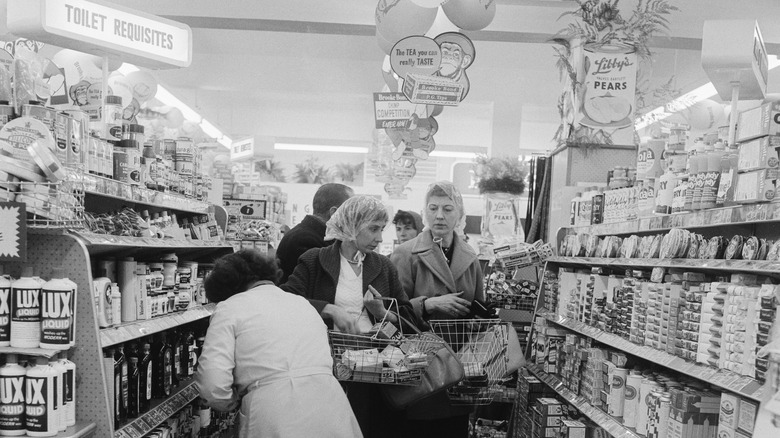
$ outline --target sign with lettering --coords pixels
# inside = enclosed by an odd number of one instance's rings
[[[406,76],[403,87],[403,93],[410,102],[420,104],[438,105],[457,106],[460,102],[463,91],[463,85],[458,83],[451,79],[438,77],[419,75],[410,73]]]
[[[374,102],[376,129],[387,128],[408,128],[411,122],[415,109],[415,105],[409,102],[402,93],[374,93]]]
[[[602,136],[609,139],[611,144],[626,145],[634,144],[633,118],[637,71],[637,57],[633,47],[617,45],[586,45],[584,52],[584,71],[585,77],[578,96],[577,111],[575,115],[575,124],[583,125],[602,132]]]
[[[192,32],[188,25],[117,5],[94,1],[80,0],[7,0],[7,25],[11,33],[62,47],[103,56],[118,57],[125,61],[151,68],[189,67],[192,59]]]
[[[0,202],[0,261],[26,261],[27,234],[26,225],[26,206],[24,203],[12,202]]]
[[[231,161],[235,161],[253,157],[254,153],[254,139],[255,138],[251,137],[246,139],[238,141],[234,141],[231,145],[230,151],[230,155]]]

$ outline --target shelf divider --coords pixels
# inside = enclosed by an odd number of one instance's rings
[[[587,257],[570,257],[556,256],[548,259],[548,262],[560,264],[573,264],[587,266],[600,266],[616,268],[652,268],[656,267],[731,272],[736,271],[761,274],[772,274],[777,275],[780,270],[780,261],[754,260],[695,259],[669,259],[647,258],[609,258]]]

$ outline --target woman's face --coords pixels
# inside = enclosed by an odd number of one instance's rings
[[[418,235],[418,231],[414,227],[412,224],[403,224],[399,223],[395,225],[397,238],[399,243],[403,243],[407,241],[412,239]]]
[[[430,226],[432,234],[436,237],[443,237],[453,232],[460,218],[460,213],[454,201],[445,196],[430,196],[425,210],[426,220]]]
[[[359,232],[356,238],[355,243],[358,250],[364,253],[369,253],[375,250],[383,240],[381,236],[387,222],[386,220],[378,220],[371,222]]]

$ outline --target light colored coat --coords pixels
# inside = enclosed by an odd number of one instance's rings
[[[259,286],[233,296],[218,304],[210,322],[195,378],[201,396],[212,407],[218,410],[228,410],[236,407],[242,394],[239,437],[287,437],[294,438],[307,436],[349,438],[362,436],[345,394],[332,373],[332,362],[325,324],[312,306],[303,298],[283,291],[271,284]]]
[[[422,320],[422,305],[423,297],[433,297],[452,293],[465,292],[461,297],[471,302],[476,298],[484,302],[485,298],[483,287],[483,276],[479,261],[475,252],[468,243],[456,236],[453,251],[452,262],[449,266],[438,244],[433,242],[433,237],[430,230],[426,229],[415,238],[398,246],[390,257],[398,272],[398,276],[404,289],[412,304],[419,320]],[[430,319],[443,319],[440,315],[433,314]]]
[[[433,237],[430,230],[426,229],[415,238],[397,247],[391,256],[391,260],[397,267],[399,279],[414,309],[419,321],[423,321],[422,308],[423,297],[432,297],[454,293],[464,292],[461,297],[471,302],[476,298],[484,302],[483,275],[476,253],[466,242],[456,236],[455,238],[451,265],[447,266],[447,261],[439,245],[433,242]],[[467,415],[471,408],[460,406],[451,406],[445,391],[425,399],[407,408],[407,418],[417,420],[436,419]],[[429,319],[452,319],[443,315],[438,315],[434,312]]]

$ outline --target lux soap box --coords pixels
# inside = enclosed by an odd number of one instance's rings
[[[771,201],[775,196],[775,185],[772,179],[768,178],[768,173],[766,169],[758,170],[739,174],[737,181],[734,200],[739,203],[754,203]]]
[[[774,147],[770,145],[769,137],[761,137],[739,145],[737,170],[741,173],[760,169],[775,169],[769,177],[776,178],[779,161],[777,152]]]
[[[780,134],[780,102],[770,102],[760,106],[740,112],[738,120],[736,142],[742,142],[759,137]]]
[[[412,103],[421,104],[456,106],[460,103],[463,91],[463,85],[453,80],[447,78],[409,73],[406,77],[402,90],[407,99]]]

